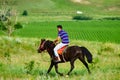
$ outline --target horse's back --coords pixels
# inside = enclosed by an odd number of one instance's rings
[[[79,46],[68,46],[64,52],[63,53],[64,56],[66,60],[70,60],[74,57],[81,53],[82,53],[82,51]]]
[[[73,53],[80,51],[80,47],[78,46],[68,46],[66,49],[66,53],[72,54]]]

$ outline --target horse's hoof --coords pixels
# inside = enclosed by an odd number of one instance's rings
[[[91,74],[91,72],[88,73]]]
[[[63,74],[60,74],[60,76],[63,76]]]
[[[69,76],[70,75],[66,75],[67,79]]]

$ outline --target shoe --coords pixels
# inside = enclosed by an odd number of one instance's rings
[[[55,62],[60,62],[62,60],[58,57],[56,57],[54,58]]]

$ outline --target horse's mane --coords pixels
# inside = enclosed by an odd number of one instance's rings
[[[54,41],[46,40],[45,46],[48,48],[54,48],[55,46],[56,45],[52,42]]]

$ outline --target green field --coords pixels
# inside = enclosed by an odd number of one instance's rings
[[[13,10],[14,16],[16,13],[16,21],[23,25],[22,29],[15,30],[15,31],[11,37],[9,37],[0,30],[0,80],[120,80],[120,6],[120,0],[65,0],[0,0],[0,19],[4,12],[4,11]],[[46,51],[40,54],[37,53],[37,49],[42,38],[52,40],[56,39],[57,35],[57,31],[56,26],[59,24],[63,25],[63,29],[67,32],[68,32],[70,40],[70,45],[74,45],[83,46],[87,47],[93,55],[93,62],[95,63],[89,64],[90,71],[91,69],[92,74],[89,74],[83,64],[77,60],[75,63],[75,68],[68,78],[67,76],[66,78],[66,73],[68,72],[70,67],[69,63],[67,63],[59,64],[59,71],[65,74],[64,75],[64,76],[57,75],[54,69],[49,73],[51,74],[46,75],[47,70],[50,64],[50,60],[49,56]],[[93,20],[76,20],[72,19],[76,16],[89,17],[93,18],[91,19]],[[22,15],[22,14],[25,9],[28,13],[27,17]],[[81,14],[77,14],[77,11],[84,12]],[[119,20],[110,20],[111,18],[119,19]],[[109,20],[106,20],[105,18],[109,18]],[[12,22],[8,24],[8,25],[13,23]],[[79,2],[74,2],[77,1]]]
[[[119,38],[120,30],[120,21],[102,20],[104,21],[98,20],[91,20],[87,21],[64,21],[48,22],[33,22],[25,24],[24,23],[24,28],[19,30],[15,32],[15,35],[22,37],[27,37],[46,38],[50,38],[55,39],[57,35],[56,25],[57,26],[59,24],[63,25],[64,31],[65,29],[68,33],[71,41],[72,40],[81,40],[92,41],[105,42],[120,43],[120,36]]]
[[[39,54],[38,55],[37,50],[39,44],[40,38],[27,38],[11,37],[1,36],[0,39],[0,80],[89,80],[119,80],[120,70],[120,62],[119,64],[120,58],[120,45],[111,43],[92,42],[83,41],[77,40],[72,40],[70,44],[71,45],[81,45],[86,47],[89,49],[93,56],[93,64],[89,64],[90,69],[92,73],[93,74],[89,75],[86,69],[81,62],[80,63],[78,59],[75,63],[75,68],[69,77],[64,76],[60,76],[56,74],[54,69],[52,69],[52,70],[48,76],[46,76],[46,73],[48,68],[50,64],[50,60],[49,55],[45,52],[41,53],[43,54]],[[68,72],[70,67],[69,63],[62,63],[64,64],[59,64],[59,71],[65,74],[64,75]],[[29,71],[29,73],[26,72]],[[52,40],[51,38],[50,40]]]
[[[50,15],[56,16],[60,15],[61,17],[61,14],[68,16],[75,14],[76,14],[76,11],[81,11],[85,14],[88,15],[101,16],[99,15],[105,16],[103,15],[110,16],[119,16],[120,14],[120,9],[119,11],[120,7],[119,5],[120,1],[118,0],[102,0],[98,1],[94,0],[81,0],[81,2],[79,3],[72,2],[76,0],[33,0],[35,1],[31,0],[14,0],[15,2],[13,3],[15,4],[11,6],[15,7],[18,11],[20,13],[22,13],[23,10],[27,10],[29,13],[29,15],[37,16],[40,15],[44,15],[44,16],[48,15],[52,16]],[[46,12],[42,14],[41,12]],[[56,12],[61,12],[57,14]],[[10,1],[12,0],[8,0]],[[22,3],[22,7],[21,5]]]
[[[44,20],[54,20],[52,19],[59,20],[71,20],[74,15],[78,15],[75,13],[78,11],[82,11],[84,15],[91,16],[95,18],[107,17],[118,16],[119,18],[120,12],[120,1],[118,0],[102,0],[98,1],[94,0],[79,0],[82,2],[73,2],[76,0],[33,0],[35,1],[31,0],[5,0],[9,5],[9,8],[12,8],[16,10],[18,14],[19,17],[20,15],[20,21],[21,19],[21,15],[25,9],[26,10],[28,11],[28,17],[29,15],[32,19],[35,18],[33,19]],[[1,0],[0,1],[1,4],[2,4],[4,0]],[[28,19],[26,20],[29,20],[29,16]],[[0,7],[1,9],[1,6]],[[59,18],[61,19],[58,19]],[[67,19],[64,19],[65,18]]]

